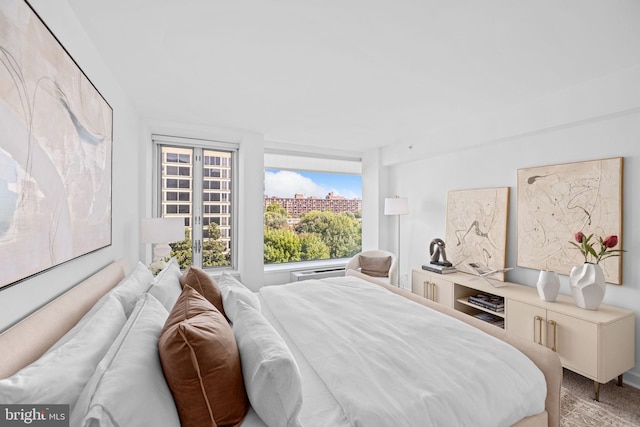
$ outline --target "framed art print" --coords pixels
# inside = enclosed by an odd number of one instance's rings
[[[0,120],[2,126],[0,136],[0,272],[0,288],[19,281],[50,268],[111,244],[111,213],[112,109],[91,82],[26,1],[22,0],[3,0],[0,4]]]
[[[623,157],[520,169],[517,173],[518,194],[517,199],[517,266],[555,271],[567,275],[574,265],[583,263],[584,259],[579,250],[569,243],[580,230],[586,235],[594,234],[594,239],[615,234],[618,238],[618,249],[622,249],[622,191]],[[621,257],[611,257],[600,263],[607,282],[621,285]]]
[[[466,264],[473,263],[479,263],[485,265],[491,270],[500,270],[505,268],[509,193],[509,187],[449,191],[447,197],[447,207],[445,240],[447,255],[450,261],[461,271],[467,271]],[[504,281],[504,273],[502,272],[491,277]],[[476,274],[473,270],[467,272]]]

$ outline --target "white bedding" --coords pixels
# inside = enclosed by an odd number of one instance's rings
[[[349,421],[341,407],[322,380],[307,361],[291,338],[280,324],[267,305],[261,299],[262,307],[262,313],[282,337],[295,358],[303,380],[303,386],[302,390],[303,398],[303,404],[300,416],[301,424],[306,427],[324,427],[328,426],[335,427],[350,427]],[[259,427],[256,425],[243,423],[241,427]]]
[[[277,322],[287,343],[296,342],[292,349],[302,369],[312,369],[342,410],[326,409],[331,417],[346,418],[346,425],[371,427],[395,425],[412,426],[468,425],[481,426],[508,426],[527,416],[544,412],[546,389],[545,377],[528,358],[511,346],[468,325],[354,277],[304,281],[286,285],[265,287],[260,290],[263,303]],[[326,419],[309,415],[309,403],[314,407],[311,413],[319,410],[316,404],[305,400],[301,416],[304,426],[326,425]],[[303,371],[305,387],[307,379]]]

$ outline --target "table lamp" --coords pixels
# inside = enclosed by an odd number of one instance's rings
[[[141,242],[154,244],[153,251],[153,261],[162,260],[170,256],[171,250],[169,243],[184,240],[185,236],[185,231],[184,218],[178,217],[172,217],[168,218],[146,218],[141,220],[140,228],[141,238]]]

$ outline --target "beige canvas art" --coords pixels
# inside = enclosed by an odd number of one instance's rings
[[[0,287],[14,283],[55,266],[111,244],[111,187],[112,109],[50,31],[24,0],[3,0],[0,4],[0,165],[0,263]]]
[[[617,235],[619,239],[617,249],[622,249],[622,178],[623,158],[617,158],[520,169],[517,174],[518,195],[517,200],[517,265],[530,268],[552,270],[562,274],[569,274],[573,266],[585,262],[579,250],[570,244],[576,232],[580,231],[587,235],[594,234],[594,242],[598,236],[604,238],[610,235]],[[621,257],[611,257],[601,263],[606,282],[621,284]]]
[[[467,268],[467,263],[480,263],[486,266],[491,270],[497,270],[505,268],[506,256],[506,245],[509,193],[509,187],[449,191],[447,199],[447,217],[445,239],[447,255],[450,261],[461,271],[473,272]],[[491,277],[496,279],[504,280],[504,273],[499,273]]]

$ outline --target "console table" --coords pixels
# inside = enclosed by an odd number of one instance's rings
[[[622,386],[623,373],[635,365],[635,323],[633,311],[602,304],[598,310],[585,310],[576,306],[572,297],[560,294],[555,302],[547,302],[540,299],[536,288],[509,282],[501,282],[464,273],[440,274],[414,268],[412,272],[412,292],[434,301],[470,315],[486,312],[504,319],[505,329],[509,332],[548,347],[557,352],[564,367],[593,380],[595,400],[599,400],[599,386],[617,377],[618,385]],[[468,297],[480,293],[504,297],[504,312],[497,312],[469,303]],[[494,287],[492,283],[505,286]]]

